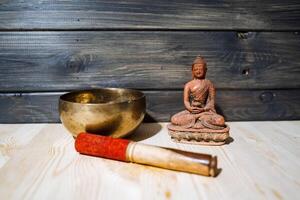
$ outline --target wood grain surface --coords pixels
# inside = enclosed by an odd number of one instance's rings
[[[80,1],[52,1],[48,0],[38,1],[32,0],[26,1],[12,0],[10,1],[1,1],[0,6],[0,29],[9,30],[13,30],[28,29],[26,30],[39,29],[48,30],[53,29],[60,30],[71,29],[157,29],[191,29],[214,30],[292,30],[298,31],[300,27],[298,20],[300,16],[300,6],[299,1],[295,0],[284,1],[280,0],[264,0],[260,1],[252,0],[245,1],[241,0],[206,0],[202,1],[192,0],[187,1],[181,0],[171,1],[149,0],[111,1],[96,1],[92,0]]]
[[[172,142],[166,131],[166,124],[162,123],[143,124],[130,139],[144,143],[195,152],[206,153],[218,156],[218,163],[221,173],[215,178],[208,177],[178,172],[130,163],[126,163],[81,155],[74,150],[74,140],[61,124],[14,124],[0,125],[0,189],[1,199],[81,199],[122,199],[126,200],[155,199],[207,199],[211,200],[228,199],[282,199],[293,200],[299,197],[298,192],[300,188],[299,160],[300,152],[299,146],[300,142],[300,121],[287,121],[285,122],[235,122],[229,123],[233,140],[230,144],[218,147],[190,145],[176,143]]]
[[[236,89],[261,89],[300,88],[300,36],[292,32],[252,32],[246,33],[226,32],[196,31],[189,32],[181,31],[172,32],[108,31],[100,32],[94,31],[82,32],[72,31],[70,32],[0,32],[0,91],[4,92],[19,91],[61,91],[94,87],[121,87],[145,89],[182,89],[185,83],[191,79],[191,64],[197,55],[203,55],[208,63],[207,78],[214,82],[217,88]]]
[[[267,120],[300,119],[300,90],[296,89],[294,90],[221,90],[217,91],[216,101],[217,105],[216,107],[218,113],[223,114],[228,121],[251,120]],[[10,93],[8,94],[0,94],[0,108],[1,112],[0,119],[1,123],[18,123],[59,122],[58,105],[59,96],[64,93]],[[167,91],[145,91],[147,104],[147,115],[144,121],[169,121],[172,115],[184,109],[183,102],[182,91]]]

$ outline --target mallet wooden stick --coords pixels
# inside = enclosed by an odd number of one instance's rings
[[[179,150],[166,148],[150,145],[148,145],[124,139],[118,139],[110,137],[86,133],[80,133],[77,137],[75,143],[75,148],[78,152],[82,154],[95,156],[122,161],[138,163],[167,169],[198,174],[208,176],[216,176],[217,172],[217,157],[206,154],[187,152]]]

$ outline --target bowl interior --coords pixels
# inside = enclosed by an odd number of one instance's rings
[[[77,91],[68,93],[61,96],[60,99],[64,101],[75,103],[86,104],[110,104],[126,102],[134,101],[140,99],[144,97],[143,93],[138,91],[129,89],[110,88],[108,89],[96,89],[81,91]]]

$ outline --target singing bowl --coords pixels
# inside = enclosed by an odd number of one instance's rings
[[[146,103],[145,95],[139,91],[130,89],[112,88],[103,88],[101,89],[96,89],[77,91],[64,94],[59,98],[59,111],[61,122],[70,133],[76,138],[79,133],[84,132],[92,133],[102,135],[111,136],[115,138],[118,138],[126,136],[132,133],[141,123],[145,115]]]

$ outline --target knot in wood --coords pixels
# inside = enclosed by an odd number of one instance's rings
[[[262,103],[268,103],[272,102],[275,95],[274,93],[270,92],[264,92],[260,95],[260,99]]]
[[[85,67],[85,59],[83,58],[79,55],[71,55],[67,61],[66,63],[66,67],[69,72],[74,73],[78,73],[82,71],[84,71]]]

